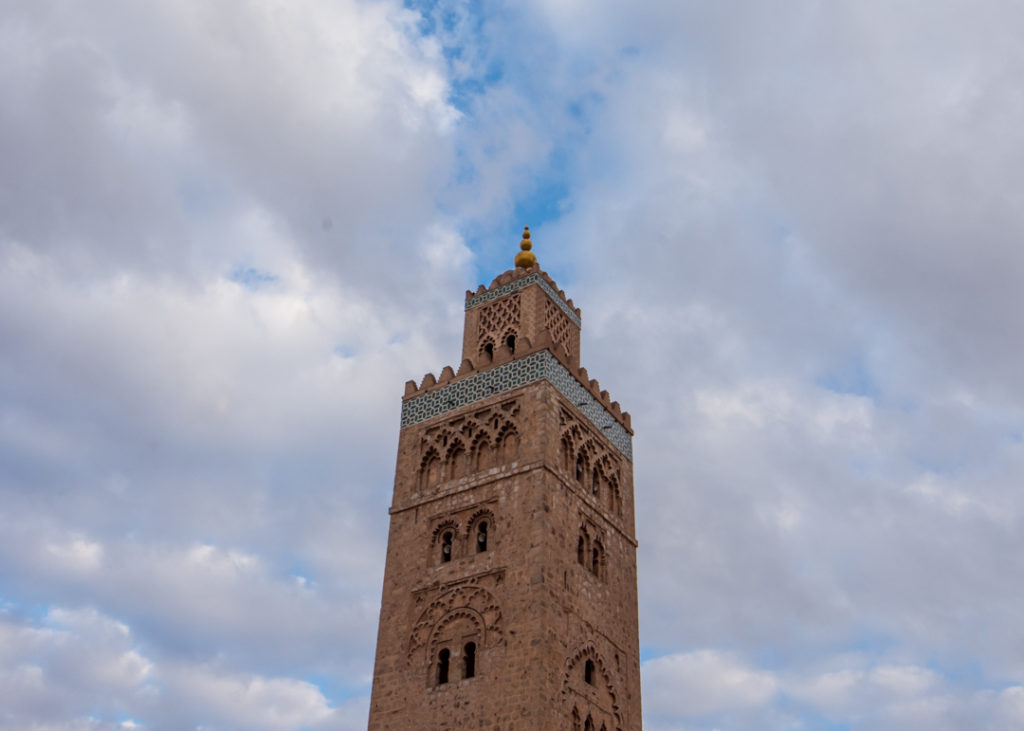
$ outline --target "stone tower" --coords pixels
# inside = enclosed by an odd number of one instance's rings
[[[581,313],[537,264],[526,229],[515,267],[466,296],[462,360],[457,372],[449,366],[405,387],[369,721],[369,729],[440,729],[634,731],[641,728],[631,420],[579,363]]]

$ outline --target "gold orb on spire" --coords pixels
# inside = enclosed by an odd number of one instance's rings
[[[531,251],[532,245],[530,238],[529,226],[525,226],[522,239],[520,243],[521,251],[516,254],[514,262],[516,267],[527,269],[537,264],[537,256]]]

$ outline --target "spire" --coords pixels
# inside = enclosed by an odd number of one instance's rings
[[[531,252],[532,245],[530,238],[529,226],[525,226],[522,239],[520,243],[521,251],[515,257],[514,263],[516,267],[527,269],[537,264],[537,256]]]

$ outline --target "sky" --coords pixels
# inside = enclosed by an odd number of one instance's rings
[[[0,729],[99,731],[118,729],[365,729],[404,381],[459,363],[464,293],[511,267],[522,225],[530,225],[539,262],[583,311],[582,364],[633,415],[644,726],[649,731],[1011,729],[1024,727],[1024,50],[1024,6],[1013,0],[643,0],[414,1],[371,0],[0,0]]]

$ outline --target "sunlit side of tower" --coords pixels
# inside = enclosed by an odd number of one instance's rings
[[[475,292],[467,292],[461,365],[405,386],[369,723],[369,729],[572,729],[576,731],[636,730],[641,728],[631,421],[579,364],[581,313],[536,262],[527,228],[514,267]]]

